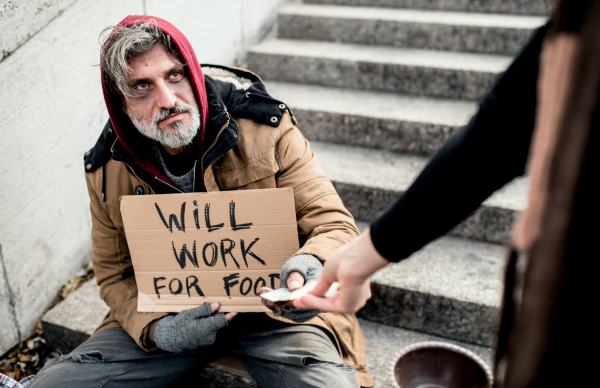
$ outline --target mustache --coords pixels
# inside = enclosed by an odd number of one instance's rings
[[[185,103],[177,102],[173,108],[169,109],[162,109],[154,116],[153,120],[153,124],[157,124],[171,115],[175,113],[186,112],[190,112],[193,108]]]

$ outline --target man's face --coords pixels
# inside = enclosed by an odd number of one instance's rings
[[[185,146],[190,145],[200,126],[200,120],[197,104],[189,81],[180,62],[170,57],[162,44],[157,43],[150,50],[135,57],[128,63],[132,70],[128,80],[129,86],[135,90],[137,97],[124,96],[124,111],[130,118],[135,127],[144,135],[161,143],[169,153],[176,154],[182,151]]]

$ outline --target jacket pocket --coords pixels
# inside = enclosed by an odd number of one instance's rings
[[[273,150],[269,152],[255,156],[250,159],[244,161],[240,161],[236,163],[226,162],[213,167],[215,178],[220,190],[231,190],[246,186],[272,176],[273,178],[279,170],[277,162]],[[267,188],[265,187],[255,187],[258,188]],[[276,182],[274,178],[272,183]]]

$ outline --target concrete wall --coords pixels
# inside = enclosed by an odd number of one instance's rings
[[[245,61],[245,55],[248,48],[264,38],[272,28],[279,8],[289,2],[285,0],[204,0],[200,1],[188,0],[146,0],[146,10],[149,15],[156,15],[172,23],[183,32],[193,45],[198,60],[202,63],[233,65],[236,60],[242,65]],[[192,3],[194,10],[190,12],[180,12]]]
[[[84,178],[83,153],[93,145],[108,117],[101,94],[98,65],[99,59],[98,35],[103,28],[117,23],[128,14],[152,14],[166,19],[182,30],[192,43],[201,62],[228,64],[243,63],[246,50],[261,39],[271,30],[277,11],[288,0],[168,0],[23,0],[0,1],[0,150],[0,198],[2,202],[0,213],[0,355],[32,332],[38,319],[55,297],[59,288],[89,262],[91,250],[89,204]]]
[[[76,0],[16,0],[11,1],[0,1],[0,61],[19,47],[25,42],[76,1]]]

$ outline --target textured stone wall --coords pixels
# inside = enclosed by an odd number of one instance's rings
[[[0,355],[32,332],[41,315],[54,299],[60,287],[89,262],[91,249],[89,206],[82,158],[85,151],[92,147],[108,117],[102,97],[99,76],[99,33],[104,27],[116,24],[128,14],[151,14],[164,18],[180,28],[188,37],[194,46],[200,61],[225,64],[243,63],[247,48],[264,37],[271,29],[277,11],[287,0],[171,0],[167,2],[156,0],[21,0],[4,2],[0,1],[0,137],[0,198],[2,205],[0,212]]]
[[[13,0],[11,1],[0,1],[0,60],[6,57],[34,35],[77,0]]]
[[[19,340],[20,334],[18,329],[14,312],[14,306],[11,289],[9,288],[9,284],[3,262],[1,246],[0,247],[0,311],[2,315],[0,318],[0,349],[8,349],[11,345]]]

